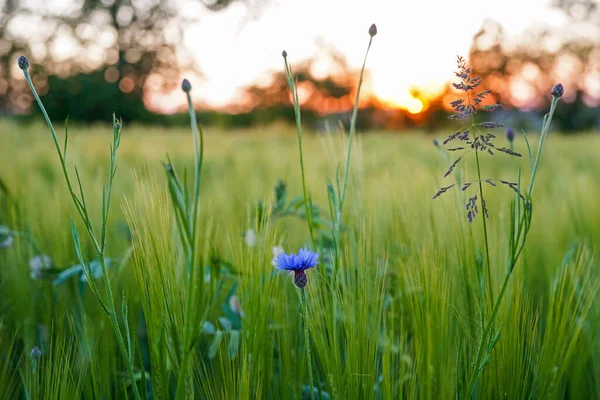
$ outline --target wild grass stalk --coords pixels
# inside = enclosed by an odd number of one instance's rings
[[[552,99],[550,111],[544,118],[535,161],[531,165],[531,176],[527,191],[523,197],[520,191],[520,170],[519,172],[517,193],[511,205],[510,232],[508,262],[506,273],[498,296],[493,305],[490,316],[486,319],[478,346],[473,372],[469,379],[466,392],[466,397],[471,397],[474,393],[479,377],[492,354],[500,336],[500,329],[494,332],[494,324],[512,274],[525,245],[528,233],[531,227],[531,223],[533,208],[532,194],[537,170],[539,165],[545,139],[548,134],[553,114],[557,104],[563,92],[562,85],[558,83],[552,91]],[[527,145],[531,160],[532,151],[526,135],[525,136]]]

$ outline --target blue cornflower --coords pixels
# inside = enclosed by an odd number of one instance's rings
[[[288,254],[281,252],[274,260],[275,267],[280,270],[293,271],[294,273],[294,284],[299,288],[305,288],[308,282],[308,279],[305,273],[305,270],[315,267],[318,263],[319,254],[305,248],[301,248],[297,254],[292,253]]]

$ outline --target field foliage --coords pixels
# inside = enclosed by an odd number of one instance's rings
[[[432,138],[419,133],[397,134],[372,132],[354,137],[346,201],[340,229],[339,253],[321,251],[319,267],[309,271],[306,291],[315,398],[328,399],[444,399],[464,397],[522,399],[600,398],[600,313],[598,252],[600,248],[600,139],[594,133],[567,138],[550,131],[535,182],[533,224],[522,255],[509,282],[494,325],[495,345],[470,394],[469,386],[485,316],[492,307],[482,300],[479,276],[485,252],[480,215],[470,224],[464,208],[468,197],[458,186],[432,201],[439,188],[454,182],[454,177],[441,178],[453,159],[432,144]],[[0,123],[0,224],[12,232],[11,243],[0,250],[0,398],[57,399],[93,398],[108,399],[133,398],[135,386],[143,398],[175,397],[185,362],[186,322],[186,250],[179,232],[164,164],[168,155],[181,177],[185,166],[193,182],[194,148],[190,131],[123,125],[107,229],[106,258],[118,325],[130,358],[135,384],[131,380],[111,322],[86,283],[73,240],[72,216],[79,233],[82,257],[100,293],[106,297],[102,268],[69,195],[51,138],[43,124],[24,126],[7,121]],[[274,248],[280,246],[288,252],[312,244],[305,217],[297,138],[289,128],[273,127],[248,131],[205,131],[195,267],[198,278],[193,305],[198,324],[183,388],[188,397],[219,399],[298,399],[310,397],[301,296],[288,274],[273,268]],[[306,186],[316,210],[312,213],[317,250],[330,248],[332,223],[327,184],[336,180],[336,168],[345,162],[347,136],[333,128],[328,134],[302,136]],[[102,185],[107,182],[112,127],[70,127],[67,162],[73,183],[77,164],[93,226],[101,227]],[[516,194],[504,187],[485,187],[492,291],[498,294],[506,275],[510,228],[510,203]],[[480,159],[486,177],[517,177],[519,164],[523,167],[522,181],[528,182],[528,159],[499,154]],[[462,181],[477,177],[474,158],[456,166]],[[517,134],[515,150],[528,154],[522,135]],[[442,141],[450,132],[439,132],[435,136]],[[64,126],[55,126],[62,138]]]

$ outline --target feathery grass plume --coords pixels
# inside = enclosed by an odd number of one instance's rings
[[[486,219],[490,218],[486,203],[482,182],[482,175],[480,161],[480,153],[494,156],[494,150],[518,157],[522,156],[510,149],[496,147],[493,141],[497,136],[488,130],[504,127],[503,125],[493,121],[475,122],[474,115],[481,111],[493,111],[500,108],[499,104],[488,106],[481,104],[492,91],[488,90],[477,92],[476,90],[482,83],[482,78],[472,76],[472,67],[467,67],[466,60],[458,55],[457,60],[457,70],[454,75],[459,78],[459,82],[452,83],[453,87],[463,93],[464,97],[453,101],[450,104],[454,112],[448,119],[461,120],[468,117],[471,123],[460,128],[448,137],[443,143],[444,147],[457,140],[462,144],[447,150],[459,152],[458,156],[444,175],[444,178],[450,175],[465,156],[471,153],[475,154],[477,173],[477,181],[465,182],[461,190],[466,191],[471,186],[466,183],[477,183],[474,190],[477,194],[468,198],[465,209],[468,222],[472,223],[478,214],[477,199],[479,199],[483,215],[482,220],[487,270],[488,294],[491,303],[494,297],[491,268],[489,244],[489,238]],[[436,194],[433,199],[444,193],[447,189]]]
[[[492,121],[487,121],[475,123],[473,116],[480,111],[493,111],[499,109],[502,105],[496,104],[489,106],[482,105],[483,100],[492,92],[487,90],[476,93],[475,89],[481,85],[483,79],[471,76],[472,68],[467,66],[465,60],[459,56],[457,60],[458,70],[454,73],[461,81],[452,84],[455,89],[465,93],[465,98],[454,100],[450,104],[455,112],[448,118],[460,120],[466,117],[471,117],[471,124],[460,128],[452,134],[443,142],[444,147],[455,140],[460,140],[461,145],[446,149],[452,152],[465,150],[450,166],[444,176],[450,175],[465,155],[474,152],[477,164],[478,180],[470,183],[477,182],[482,205],[485,200],[481,183],[481,170],[479,162],[479,153],[486,153],[492,156],[498,151],[512,156],[521,157],[513,148],[498,147],[494,144],[495,134],[491,132],[484,132],[484,130],[502,128],[502,124]],[[473,215],[467,212],[467,217],[471,223]]]
[[[465,192],[476,182],[478,191],[468,199],[465,208],[470,224],[479,212],[477,199],[483,211],[483,238],[485,245],[487,275],[484,279],[483,273],[478,272],[479,285],[482,293],[479,306],[482,330],[479,340],[475,359],[470,370],[466,373],[464,397],[470,398],[474,393],[479,377],[488,361],[501,333],[494,328],[494,323],[510,277],[523,248],[531,222],[532,208],[531,193],[544,142],[557,101],[562,95],[564,90],[560,84],[555,86],[551,93],[553,97],[550,112],[544,120],[535,164],[527,136],[525,137],[529,152],[532,171],[529,188],[526,193],[521,190],[521,172],[520,167],[517,182],[502,179],[482,178],[480,159],[480,153],[493,156],[498,152],[517,157],[522,156],[513,149],[514,132],[510,131],[506,132],[511,148],[499,147],[494,142],[496,135],[488,130],[504,127],[493,121],[475,123],[474,115],[479,112],[490,112],[500,109],[501,104],[483,105],[484,100],[490,93],[489,89],[476,93],[476,88],[482,84],[481,78],[472,76],[472,70],[460,55],[457,60],[458,71],[454,73],[460,81],[452,84],[455,89],[464,93],[464,98],[455,100],[450,103],[454,113],[448,118],[458,120],[470,118],[470,124],[459,128],[444,141],[443,146],[458,140],[462,145],[447,150],[458,151],[464,150],[451,165],[444,177],[449,176],[465,155],[474,152],[477,172],[477,180],[465,182],[461,189]],[[511,208],[511,230],[508,253],[508,269],[498,297],[494,296],[491,268],[489,236],[486,221],[489,217],[488,207],[484,196],[483,182],[496,187],[494,180],[499,180],[502,186],[506,186],[515,192],[517,197],[513,201]],[[433,198],[438,197],[453,186],[449,186],[439,190]],[[487,290],[484,290],[484,281],[487,281]]]

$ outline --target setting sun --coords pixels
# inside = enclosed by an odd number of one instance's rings
[[[420,113],[423,109],[423,104],[421,100],[415,98],[411,98],[408,103],[407,102],[406,109],[412,114],[416,114]]]

